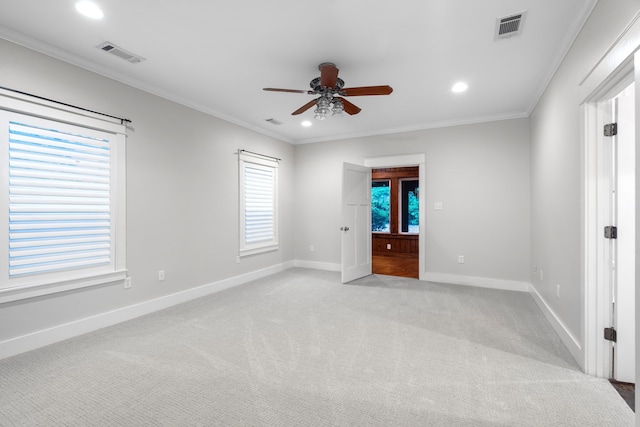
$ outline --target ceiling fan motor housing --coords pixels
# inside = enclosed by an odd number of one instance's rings
[[[334,88],[323,87],[321,84],[321,77],[318,77],[311,80],[310,85],[314,93],[322,94],[323,93],[330,93],[335,94],[339,92],[344,86],[344,81],[338,77]]]

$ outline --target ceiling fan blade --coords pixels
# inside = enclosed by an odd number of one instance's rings
[[[386,85],[382,85],[380,86],[373,86],[361,87],[345,88],[339,91],[339,94],[343,96],[357,96],[380,95],[389,95],[393,90],[390,86]]]
[[[309,92],[306,90],[296,90],[290,89],[270,88],[263,88],[263,90],[268,91],[282,92],[295,93],[301,93],[305,94]]]
[[[320,65],[321,77],[321,85],[326,87],[333,88],[336,86],[338,75],[339,70],[334,64],[330,63],[324,63]]]
[[[361,110],[361,108],[360,108],[344,98],[336,97],[333,98],[341,101],[344,107],[344,111],[348,113],[350,115],[358,114]]]
[[[309,102],[298,109],[291,114],[293,115],[298,115],[304,112],[316,104],[318,98]]]

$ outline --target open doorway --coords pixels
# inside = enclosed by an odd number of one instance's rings
[[[419,240],[420,236],[419,181],[419,166],[405,167],[381,168],[372,170],[371,188],[372,242],[372,273],[381,274],[414,278],[419,278]]]

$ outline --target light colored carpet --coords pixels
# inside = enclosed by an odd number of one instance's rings
[[[18,356],[0,361],[0,426],[504,426],[633,426],[634,414],[607,381],[583,375],[528,294],[444,285],[386,276],[374,276],[341,286],[338,273],[301,269],[294,269],[157,313]]]

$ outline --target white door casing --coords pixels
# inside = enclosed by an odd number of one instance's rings
[[[587,354],[586,372],[596,375],[631,383],[635,382],[635,208],[635,153],[634,146],[635,136],[634,97],[629,95],[634,88],[621,90],[628,85],[615,84],[608,95],[602,96],[600,101],[593,103],[595,117],[589,140],[593,141],[593,161],[589,178],[595,191],[592,198],[594,202],[590,207],[594,221],[587,229],[588,237],[593,256],[590,260],[593,281],[589,280],[586,292],[594,292],[595,299],[590,302],[600,301],[590,312],[594,317],[591,330],[592,334],[586,341],[596,344],[590,349],[595,353]],[[613,326],[617,333],[617,343],[604,340],[603,329]],[[617,123],[617,135],[604,137],[604,124]],[[604,230],[605,226],[617,226],[617,239],[605,239]]]
[[[614,151],[616,158],[615,164],[616,168],[614,176],[616,190],[615,205],[613,209],[615,214],[614,223],[617,227],[618,235],[614,242],[615,263],[613,271],[615,275],[614,286],[614,323],[617,333],[617,340],[615,344],[614,365],[614,378],[619,381],[630,383],[635,383],[635,221],[635,98],[634,94],[635,88],[633,84],[620,93],[616,99],[615,116],[614,120],[617,124],[618,132],[614,140]]]
[[[611,95],[615,95],[611,89],[629,76],[627,84],[631,81],[640,82],[640,11],[629,23],[629,25],[595,63],[579,84],[578,93],[580,100],[583,120],[581,153],[583,158],[582,183],[582,218],[583,236],[581,244],[582,254],[582,276],[584,303],[583,317],[582,342],[578,342],[573,353],[587,374],[603,377],[607,376],[603,355],[606,344],[602,337],[602,330],[605,307],[610,305],[610,300],[604,299],[599,285],[599,262],[597,255],[597,242],[603,230],[596,227],[597,205],[597,180],[598,176],[596,148],[601,129],[596,118],[597,102],[606,98],[606,91]],[[635,115],[635,146],[639,146],[640,124],[640,85],[636,84]],[[640,174],[637,169],[640,164],[640,150],[636,150],[635,177],[635,199],[640,201]],[[640,346],[640,313],[636,313],[636,344]],[[640,265],[640,251],[636,251],[635,263]],[[636,376],[640,371],[640,357],[636,362]],[[640,216],[636,215],[636,228],[640,230]],[[636,306],[640,306],[640,293],[636,293]],[[640,276],[636,275],[635,286],[640,287]],[[636,232],[636,247],[640,247],[640,240]],[[636,406],[640,405],[640,393],[636,398]],[[640,427],[640,417],[637,416],[636,425]],[[640,354],[640,348],[635,349]]]
[[[341,243],[342,251],[342,283],[346,283],[371,274],[372,270],[371,255],[371,224],[370,201],[371,169],[367,167],[348,163],[343,163],[342,205]]]

